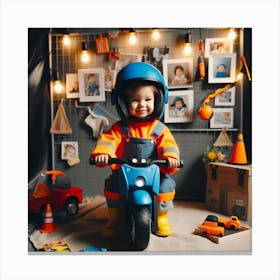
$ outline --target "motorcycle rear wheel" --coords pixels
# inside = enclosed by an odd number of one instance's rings
[[[150,238],[151,226],[151,216],[149,206],[145,205],[140,205],[134,207],[131,212],[131,229],[130,233],[131,239],[133,246],[136,250],[141,251],[145,249],[148,246]]]

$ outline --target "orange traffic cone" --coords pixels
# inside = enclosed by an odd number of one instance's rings
[[[40,228],[40,232],[45,233],[49,233],[53,232],[56,228],[56,227],[54,223],[53,217],[51,209],[51,205],[48,203],[46,206],[46,211],[45,216],[44,223],[41,229]]]
[[[234,164],[248,164],[247,159],[246,153],[245,146],[242,133],[238,133],[236,142],[235,143],[233,147],[232,153],[230,158],[229,163]]]

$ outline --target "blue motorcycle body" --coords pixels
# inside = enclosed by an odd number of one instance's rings
[[[135,167],[128,164],[124,164],[120,167],[122,171],[120,177],[119,186],[121,195],[127,198],[128,207],[130,208],[134,205],[152,205],[153,197],[158,195],[160,186],[160,174],[159,167],[155,164],[143,167],[143,166],[139,167],[137,166]]]

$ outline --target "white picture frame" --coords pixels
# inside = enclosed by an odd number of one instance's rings
[[[66,98],[78,98],[79,96],[79,81],[78,74],[76,73],[70,73],[66,74]]]
[[[216,96],[214,100],[214,105],[217,106],[234,106],[235,104],[235,87],[231,87],[231,88]]]
[[[116,77],[116,71],[111,69],[107,70],[109,69],[104,69],[104,83],[105,91],[111,92],[114,86]]]
[[[211,119],[210,120],[210,128],[233,128],[234,117],[234,113],[233,108],[213,108],[213,115]]]
[[[232,53],[233,51],[233,40],[230,39],[225,37],[226,38],[206,38],[205,41],[205,56],[207,59],[210,55],[214,54],[225,53]]]
[[[167,59],[163,60],[163,73],[164,79],[169,89],[186,88],[193,87],[193,58],[185,58],[183,59]],[[175,73],[180,70],[180,77]]]
[[[166,104],[165,105],[164,118],[164,122],[167,123],[180,123],[193,122],[194,92],[193,90],[179,90],[177,91],[169,91],[168,99],[168,103]],[[177,104],[180,106],[176,108]]]
[[[214,54],[209,56],[208,78],[209,83],[234,83],[236,80],[236,53],[229,53],[225,54]]]
[[[94,68],[90,69],[78,69],[79,85],[80,89],[79,100],[81,102],[90,102],[105,101],[104,75],[104,69],[102,68]]]
[[[68,160],[73,158],[77,158],[79,157],[78,142],[76,141],[62,141],[61,144],[61,159],[64,160]]]

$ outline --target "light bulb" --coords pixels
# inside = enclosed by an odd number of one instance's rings
[[[63,86],[60,80],[56,80],[56,82],[55,80],[53,86],[54,92],[59,94],[63,92]]]
[[[233,28],[231,28],[229,32],[228,37],[230,40],[234,40],[236,38],[236,34]]]
[[[186,55],[190,55],[192,52],[192,44],[190,43],[186,43],[185,46],[184,51]]]
[[[69,46],[70,44],[70,39],[69,35],[64,35],[63,38],[63,43],[65,46]]]
[[[129,41],[131,45],[135,45],[137,40],[135,34],[135,32],[129,32],[131,33],[129,39]]]
[[[160,34],[158,30],[156,28],[153,32],[152,36],[154,40],[158,40],[160,36]]]
[[[89,62],[89,55],[87,51],[85,50],[83,51],[82,52],[81,57],[81,61],[85,63]]]

